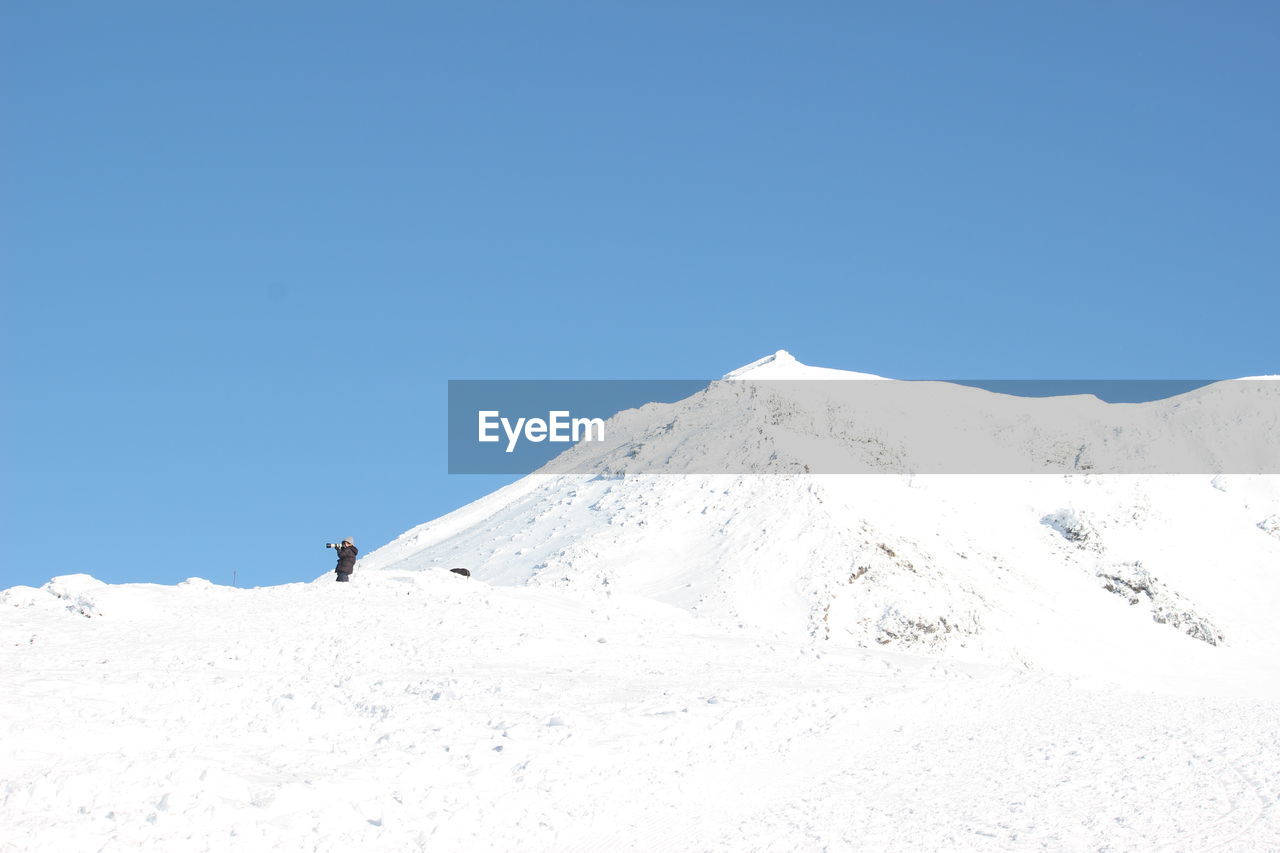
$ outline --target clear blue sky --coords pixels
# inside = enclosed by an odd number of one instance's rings
[[[8,0],[0,13],[0,271],[3,277],[3,587],[83,571],[112,582],[200,577],[251,585],[311,579],[333,566],[322,542],[351,534],[365,550],[491,490],[503,479],[446,475],[446,379],[712,377],[781,347],[810,363],[899,377],[1212,378],[1280,371],[1280,167],[1280,6],[1270,2],[922,3],[105,3]]]

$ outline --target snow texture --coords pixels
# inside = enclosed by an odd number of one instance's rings
[[[843,850],[1280,850],[1280,537],[1280,478],[1259,476],[796,476],[748,475],[531,476],[411,531],[362,559],[350,584],[317,582],[244,590],[193,578],[176,586],[104,584],[85,574],[0,591],[0,850],[838,851]],[[815,371],[780,352],[734,374],[804,379]]]

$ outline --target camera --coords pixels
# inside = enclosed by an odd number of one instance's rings
[[[325,546],[327,548],[337,548],[341,546],[337,543],[326,543]]]

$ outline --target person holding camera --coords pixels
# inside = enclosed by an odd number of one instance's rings
[[[333,548],[337,550],[338,556],[336,571],[338,582],[349,582],[350,576],[353,572],[358,552],[350,536],[339,543],[326,543],[326,548]]]

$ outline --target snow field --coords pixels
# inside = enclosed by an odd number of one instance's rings
[[[686,611],[629,595],[542,588],[498,588],[443,572],[358,572],[349,586],[330,581],[240,591],[195,581],[175,587],[99,585],[84,576],[58,579],[46,591],[17,588],[0,593],[0,670],[4,692],[0,787],[4,850],[767,850],[1280,849],[1280,747],[1274,699],[1089,687],[1040,672],[795,640],[784,633],[721,628]]]

